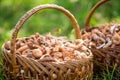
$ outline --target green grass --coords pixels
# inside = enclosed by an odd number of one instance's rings
[[[119,80],[120,78],[120,72],[118,72],[116,63],[111,71],[110,69],[109,69],[107,65],[106,66],[102,71],[101,69],[99,73],[98,71],[98,73],[94,75],[94,79],[92,80]]]
[[[5,74],[4,75],[3,67],[1,59],[0,60],[0,80],[7,80],[7,78]]]

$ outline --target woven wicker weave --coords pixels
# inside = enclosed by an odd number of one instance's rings
[[[92,53],[89,53],[89,55],[87,55],[87,58],[83,58],[79,60],[56,63],[44,61],[45,62],[39,62],[33,59],[28,58],[17,54],[16,53],[15,47],[17,35],[21,27],[27,19],[35,13],[42,9],[51,8],[56,9],[62,12],[67,15],[70,19],[74,27],[76,34],[76,36],[79,40],[80,36],[80,33],[78,24],[76,20],[72,14],[67,10],[62,7],[52,4],[44,4],[46,5],[41,5],[34,8],[29,11],[20,19],[16,25],[12,35],[11,46],[10,50],[5,49],[5,45],[3,43],[2,50],[4,70],[9,80],[14,80],[18,79],[23,80],[88,80],[92,79],[93,68],[92,57]]]
[[[83,31],[82,35],[83,35],[82,37],[84,40],[88,38],[88,35],[89,37],[90,42],[92,42],[92,37],[91,39],[92,35],[96,34],[91,32],[95,31],[93,30],[97,30],[102,33],[98,34],[101,35],[99,34],[103,35],[102,34],[107,35],[105,34],[102,32],[105,28],[108,28],[108,34],[106,34],[111,36],[106,37],[108,36],[105,36],[105,39],[109,38],[110,39],[111,39],[112,44],[107,47],[101,47],[105,45],[102,45],[98,47],[98,46],[93,46],[95,47],[89,46],[92,48],[90,48],[93,53],[95,61],[97,61],[94,67],[95,70],[99,71],[101,71],[99,70],[104,68],[100,66],[104,66],[105,68],[106,64],[109,68],[110,69],[112,69],[116,63],[119,71],[120,69],[120,44],[118,39],[117,43],[119,44],[115,44],[112,39],[113,39],[114,35],[114,33],[112,33],[111,32],[112,27],[116,26],[116,24],[118,28],[119,26],[120,25],[112,22],[104,25],[97,26],[99,27],[93,27],[95,28],[91,27],[91,29],[89,24],[91,17],[96,9],[101,5],[106,2],[110,0],[100,0],[92,9],[89,14],[86,20],[86,22],[85,27],[86,27]],[[119,28],[119,31],[115,32],[115,34],[116,32],[118,36],[119,35],[118,37],[115,38],[120,39],[120,35],[119,34],[120,30]],[[97,41],[98,40],[94,41],[93,42],[94,43],[97,45],[99,44],[96,43]],[[91,34],[90,37],[88,34]],[[107,43],[108,42],[104,43],[107,44]],[[99,69],[98,67],[99,65]],[[113,45],[115,46],[112,46]]]

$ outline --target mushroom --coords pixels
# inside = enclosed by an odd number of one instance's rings
[[[12,42],[9,41],[4,44],[5,49],[10,50],[11,48],[10,43]]]
[[[102,45],[95,47],[98,49],[103,48],[105,45],[105,43],[101,44]]]
[[[37,59],[39,59],[43,54],[41,50],[37,49],[33,49],[32,51],[32,55]]]
[[[105,44],[103,48],[107,48],[108,47],[112,44],[112,42],[109,37],[107,38],[106,39],[107,43]]]
[[[22,52],[27,49],[28,49],[30,48],[26,45],[22,46],[18,49],[17,50],[18,52]]]

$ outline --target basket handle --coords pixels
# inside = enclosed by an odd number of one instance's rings
[[[111,1],[109,0],[100,0],[90,11],[86,19],[85,24],[85,28],[87,29],[91,26],[89,24],[92,16],[96,9],[101,5],[108,1]]]
[[[48,8],[52,8],[60,11],[67,15],[71,21],[73,25],[75,30],[76,38],[81,38],[81,36],[79,26],[76,19],[75,18],[69,11],[62,7],[54,4],[45,4],[43,5],[42,5],[35,7],[24,14],[21,18],[17,23],[15,26],[15,28],[12,34],[11,45],[11,55],[12,63],[14,74],[15,76],[16,74],[15,75],[16,71],[17,66],[18,67],[16,63],[16,61],[15,54],[16,56],[15,51],[15,47],[17,35],[20,29],[27,19],[40,10]]]

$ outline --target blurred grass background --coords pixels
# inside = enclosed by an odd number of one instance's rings
[[[84,26],[85,20],[90,10],[99,0],[0,0],[0,48],[4,42],[10,40],[11,38],[12,30],[13,30],[15,25],[25,12],[36,6],[43,4],[56,4],[62,6],[67,9],[74,15],[77,20],[79,24],[81,29],[85,27]],[[45,34],[49,32],[56,36],[66,36],[70,39],[74,39],[74,33],[72,25],[69,19],[62,13],[56,10],[52,9],[46,9],[44,10],[43,10],[34,15],[24,24],[19,33],[19,37],[28,36],[38,32],[41,34]],[[92,18],[90,24],[92,25],[90,26],[95,26],[109,22],[114,20],[115,21],[119,23],[120,23],[120,8],[119,6],[120,0],[111,0],[103,5],[97,9]],[[0,49],[0,59],[2,54]],[[1,61],[0,60],[0,65],[2,65]],[[1,72],[1,67],[3,66],[0,66],[0,70]]]

